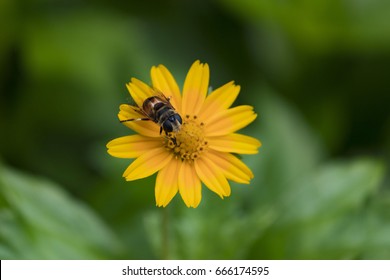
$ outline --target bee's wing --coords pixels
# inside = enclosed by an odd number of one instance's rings
[[[170,101],[171,97],[166,97],[164,93],[159,90],[155,88],[153,88],[153,89],[158,97],[162,99],[164,101],[165,101],[168,106],[175,110],[175,109],[171,103]]]
[[[127,104],[122,104],[120,110],[121,108],[121,112],[127,112],[129,113],[125,113],[124,116],[126,118],[121,119],[120,122],[137,121],[142,121],[151,120],[151,119],[141,108]],[[135,111],[135,115],[134,113]]]
[[[134,111],[141,115],[146,116],[145,112],[140,108],[136,106],[129,105],[130,108]]]
[[[131,106],[132,109],[141,115],[147,118],[140,118],[143,120],[147,120],[145,119],[151,120],[153,119],[152,116],[151,116],[148,114],[141,108],[135,106]]]

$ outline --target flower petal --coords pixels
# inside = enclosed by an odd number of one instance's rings
[[[138,107],[142,108],[143,102],[149,97],[156,95],[155,91],[150,86],[139,80],[135,78],[132,78],[130,83],[126,84],[126,86],[130,94],[134,101],[138,106]]]
[[[255,138],[241,134],[232,133],[228,135],[213,137],[208,138],[209,146],[212,149],[217,151],[230,153],[247,154],[254,154],[258,153],[258,149],[261,145],[261,142]]]
[[[112,140],[107,144],[108,152],[111,156],[122,158],[133,158],[138,157],[150,150],[158,147],[162,147],[162,141],[157,138],[146,137],[141,135],[131,135],[117,138]]]
[[[194,162],[195,166],[196,173],[197,173],[201,181],[211,190],[217,194],[223,199],[225,196],[229,196],[231,192],[230,186],[225,176],[220,168],[207,157],[205,156],[200,158]]]
[[[152,121],[147,121],[140,120],[136,121],[129,121],[123,122],[123,124],[140,134],[150,137],[161,137],[160,132],[159,134],[160,129],[159,125],[158,125]],[[127,104],[123,104],[121,105],[120,106],[120,111],[118,115],[119,120],[121,121],[131,119],[143,118],[146,117],[142,115],[135,110],[138,108]]]
[[[234,84],[234,80],[214,90],[211,94],[207,96],[205,101],[199,113],[199,118],[208,119],[217,112],[222,110],[227,109],[231,106],[236,99],[238,95],[240,90],[240,86]]]
[[[167,151],[162,147],[150,150],[142,155],[132,162],[132,164],[127,168],[123,174],[127,181],[135,180],[147,177],[153,174],[161,169],[166,166],[171,159],[172,159],[173,155]]]
[[[179,160],[173,158],[166,166],[159,171],[156,180],[155,193],[156,205],[160,207],[161,206],[166,207],[178,191],[178,177],[177,175],[179,170],[180,164]]]
[[[229,109],[221,111],[215,114],[212,118],[208,119],[205,128],[205,135],[210,136],[214,136],[225,135],[236,131],[246,126],[252,122],[258,116],[254,112],[252,106],[242,105]]]
[[[156,66],[158,67],[153,66],[151,70],[151,76],[153,87],[159,90],[167,97],[171,97],[171,102],[174,108],[180,113],[181,111],[182,100],[179,88],[174,78],[167,68],[162,65]]]
[[[181,196],[187,207],[191,207],[196,208],[199,204],[201,200],[201,183],[197,175],[193,166],[186,161],[182,161],[178,176],[179,191]]]
[[[208,64],[201,64],[198,60],[193,63],[186,77],[183,89],[182,114],[194,115],[198,113],[202,106],[207,94],[209,81],[209,69]]]
[[[211,150],[209,150],[207,157],[212,161],[219,167],[220,167],[227,179],[240,183],[249,184],[249,182],[254,176],[250,169],[239,159],[235,156],[229,153],[220,152]]]

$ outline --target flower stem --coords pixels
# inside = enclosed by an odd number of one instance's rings
[[[169,216],[168,209],[165,207],[164,207],[162,212],[162,259],[167,260],[169,259]]]

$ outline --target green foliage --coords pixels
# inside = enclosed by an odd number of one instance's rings
[[[286,1],[248,0],[239,1],[227,0],[219,1],[233,13],[241,17],[243,20],[253,22],[257,25],[266,24],[276,28],[284,29],[295,41],[306,48],[310,51],[326,51],[335,47],[344,48],[354,50],[361,48],[365,50],[376,49],[381,46],[390,44],[389,37],[385,35],[390,31],[390,23],[385,19],[388,17],[390,5],[388,1],[384,0],[368,1],[348,1],[328,0],[308,1],[306,0]]]
[[[119,243],[115,236],[87,205],[73,199],[56,185],[46,180],[37,178],[0,166],[0,259],[96,259],[113,258],[119,255],[120,249]]]

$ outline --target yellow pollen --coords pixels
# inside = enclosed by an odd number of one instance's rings
[[[207,146],[208,142],[204,138],[204,122],[199,122],[196,115],[192,116],[186,115],[182,125],[180,129],[176,134],[170,135],[165,139],[165,147],[173,153],[178,158],[192,162],[201,156],[202,153],[207,150]]]

